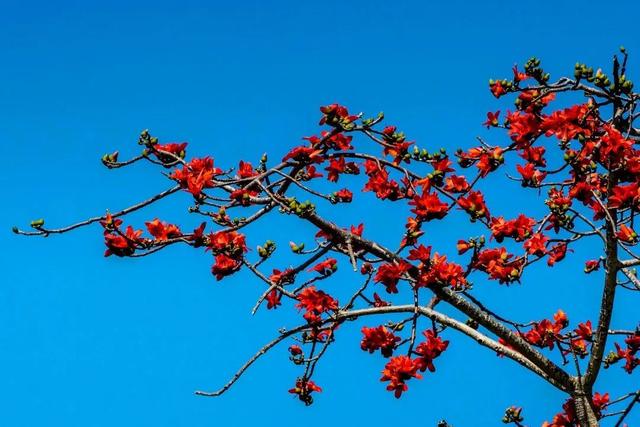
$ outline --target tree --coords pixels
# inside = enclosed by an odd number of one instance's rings
[[[640,140],[640,130],[634,126],[639,95],[626,75],[627,52],[621,47],[621,57],[614,56],[611,76],[580,63],[575,65],[574,78],[563,77],[553,82],[535,57],[528,60],[521,71],[514,66],[512,78],[488,82],[494,97],[515,96],[515,109],[501,121],[500,111],[487,113],[486,128],[505,129],[508,137],[505,145],[493,145],[479,138],[479,145],[450,156],[445,149],[433,152],[418,147],[393,125],[382,126],[383,114],[368,119],[337,104],[321,107],[321,134],[308,137],[272,165],[265,154],[256,166],[241,159],[236,169],[220,170],[211,157],[186,159],[187,143],[163,143],[144,130],[137,141],[144,147],[141,155],[121,162],[117,151],[101,159],[110,170],[145,161],[160,167],[175,185],[153,197],[125,209],[60,228],[48,228],[42,219],[31,222],[32,231],[13,230],[25,236],[50,236],[100,222],[103,228],[107,256],[142,257],[181,243],[213,254],[212,274],[219,281],[244,268],[266,285],[253,309],[281,310],[287,300],[298,325],[283,330],[243,365],[228,383],[215,392],[195,392],[202,396],[219,396],[228,390],[255,361],[278,344],[290,340],[290,360],[302,369],[289,392],[308,405],[321,389],[314,381],[314,369],[336,337],[338,329],[359,318],[369,319],[375,326],[362,328],[361,349],[387,358],[380,381],[399,399],[412,381],[435,369],[434,361],[447,350],[452,329],[522,366],[568,395],[562,409],[546,426],[598,426],[602,418],[610,415],[619,427],[640,397],[639,389],[615,399],[593,390],[602,369],[619,363],[630,375],[640,363],[640,326],[633,324],[611,326],[617,292],[640,291],[640,281],[634,269],[640,262],[634,248],[640,239],[634,229],[635,212],[640,212],[640,151],[634,147]],[[566,259],[577,245],[595,240],[602,248],[580,268],[585,274],[601,274],[602,290],[598,319],[583,321],[571,330],[566,312],[559,310],[551,317],[527,322],[505,318],[476,296],[471,281],[487,279],[505,285],[519,283],[531,265],[545,262],[550,268]],[[341,224],[327,217],[341,204],[354,202],[350,188],[326,191],[333,183],[365,181],[362,190],[397,208],[402,222],[407,208],[406,230],[393,248],[367,238],[364,225]],[[267,241],[250,254],[243,228],[278,213],[296,218],[316,228],[314,248],[306,248],[300,236],[291,236],[290,249],[302,259],[296,265],[264,272],[264,263],[277,258],[276,243]],[[532,206],[514,218],[504,218],[491,212],[479,187],[505,167],[506,158],[516,163],[516,176],[506,176],[532,192]],[[148,234],[124,223],[128,214],[182,191],[190,193],[194,200],[189,212],[206,220],[190,232],[156,218],[145,223]],[[454,237],[459,259],[435,252],[423,234],[425,228],[449,218],[453,212],[463,212],[480,233],[477,237]],[[362,279],[340,303],[323,285],[338,268],[338,257]],[[502,421],[523,426],[522,408],[509,407]],[[586,97],[570,107],[552,109],[558,95],[570,97]],[[535,216],[533,206],[544,190],[544,214]],[[356,149],[356,135],[377,150]],[[391,314],[405,314],[401,321],[385,322]],[[615,349],[605,355],[610,335]],[[627,405],[620,409],[610,408],[615,404]]]

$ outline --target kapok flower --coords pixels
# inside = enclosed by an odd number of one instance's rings
[[[433,219],[442,219],[447,213],[449,208],[448,204],[441,201],[436,193],[425,193],[423,192],[421,196],[416,196],[408,203],[414,207],[411,211],[418,216],[419,219],[423,221],[429,221]]]
[[[409,270],[411,264],[405,263],[385,263],[380,266],[374,278],[374,282],[381,283],[385,286],[388,293],[398,293],[397,284],[404,274]]]
[[[305,310],[306,311],[303,317],[310,323],[315,323],[321,320],[320,315],[327,311],[338,309],[338,301],[325,292],[317,290],[313,285],[302,290],[297,296],[298,304],[296,304],[296,308]]]
[[[470,215],[473,221],[474,220],[485,217],[487,220],[491,217],[485,203],[484,198],[481,192],[477,191],[471,191],[465,196],[459,197],[457,201],[458,205]]]
[[[182,234],[180,230],[176,225],[170,224],[163,222],[157,218],[152,221],[145,223],[150,234],[154,237],[156,241],[162,241],[181,236]]]
[[[324,276],[328,276],[337,270],[337,260],[333,258],[329,258],[317,264],[308,270],[309,272],[314,271]]]
[[[409,357],[405,355],[399,355],[391,358],[382,372],[381,381],[390,381],[386,388],[389,391],[393,391],[396,398],[400,398],[403,392],[407,391],[408,389],[406,382],[412,378],[422,379],[422,376],[417,372],[419,368],[417,363]]]
[[[364,327],[361,330],[364,336],[361,341],[361,349],[370,353],[372,353],[379,349],[384,357],[389,357],[392,355],[397,343],[402,339],[395,335],[384,326],[382,325],[374,328]]]
[[[415,351],[421,356],[415,360],[419,370],[423,372],[427,369],[431,372],[435,372],[435,367],[433,364],[433,360],[440,356],[447,348],[449,344],[449,341],[444,341],[439,337],[436,334],[433,330],[429,329],[423,332],[424,337],[425,335],[426,340],[418,345]]]
[[[307,406],[313,404],[313,399],[310,393],[317,392],[322,392],[322,389],[309,379],[302,378],[298,378],[296,381],[295,387],[289,390],[289,393],[297,395],[300,400]]]
[[[621,241],[625,243],[633,245],[638,242],[638,236],[636,232],[631,228],[622,223],[619,228],[618,232],[616,233],[616,237]]]
[[[132,256],[138,246],[142,242],[141,235],[143,230],[134,230],[130,225],[126,229],[125,233],[118,232],[110,233],[105,233],[104,237],[107,248],[104,255],[106,257],[111,255],[115,255],[119,257]]]

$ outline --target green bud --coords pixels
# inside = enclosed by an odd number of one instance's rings
[[[45,223],[45,220],[41,218],[36,220],[31,221],[30,226],[34,228],[38,228],[42,227]]]

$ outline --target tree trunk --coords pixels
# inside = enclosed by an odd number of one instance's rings
[[[581,391],[574,394],[573,397],[574,400],[576,417],[580,427],[599,427],[600,425],[597,418],[595,413],[591,404],[591,397]]]

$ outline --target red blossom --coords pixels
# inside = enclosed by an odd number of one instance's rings
[[[423,377],[417,372],[420,366],[416,362],[406,355],[399,355],[391,358],[382,372],[381,381],[390,381],[386,388],[389,391],[393,391],[396,398],[400,398],[403,392],[407,391],[408,387],[406,383],[409,379],[414,378],[420,379]]]
[[[427,369],[431,372],[435,372],[435,367],[433,364],[433,360],[440,356],[447,348],[449,344],[449,341],[444,341],[439,337],[436,334],[433,330],[430,329],[422,332],[425,337],[425,341],[419,344],[416,348],[416,353],[420,356],[416,360],[416,364],[418,365],[418,369],[423,372]]]
[[[337,260],[333,258],[329,258],[317,264],[313,267],[307,271],[314,271],[324,276],[328,276],[337,270]]]
[[[499,110],[494,113],[495,112],[487,112],[487,120],[483,123],[487,128],[488,129],[491,127],[497,127],[499,124],[498,118],[499,118],[500,111]]]
[[[380,349],[383,356],[388,358],[392,355],[397,343],[402,339],[395,335],[384,326],[383,325],[374,328],[364,327],[362,329],[363,337],[361,343],[361,349],[370,353],[372,353]]]
[[[289,393],[296,394],[301,401],[307,405],[311,405],[313,403],[313,399],[310,393],[317,392],[322,392],[322,389],[318,386],[311,380],[302,378],[296,380],[295,387],[289,390]]]
[[[448,204],[441,201],[436,193],[424,193],[420,196],[415,196],[408,204],[415,207],[411,211],[419,217],[421,221],[429,221],[433,219],[441,219],[445,217],[449,208]]]
[[[109,233],[105,232],[104,238],[107,249],[105,252],[104,257],[114,255],[120,257],[130,256],[134,254],[135,250],[142,241],[141,237],[142,233],[142,230],[135,230],[129,225],[124,233],[117,230],[113,233]]]
[[[477,191],[470,191],[467,196],[459,197],[457,201],[458,205],[470,215],[473,221],[480,218],[490,219],[490,215],[487,207],[484,200],[484,197],[481,192]]]
[[[145,223],[147,229],[152,236],[158,241],[162,241],[181,236],[182,234],[180,230],[177,226],[163,222],[156,218],[153,221]]]
[[[406,263],[385,263],[380,266],[373,280],[378,283],[382,283],[385,287],[388,293],[398,293],[397,285],[402,276],[410,269],[410,264]]]

